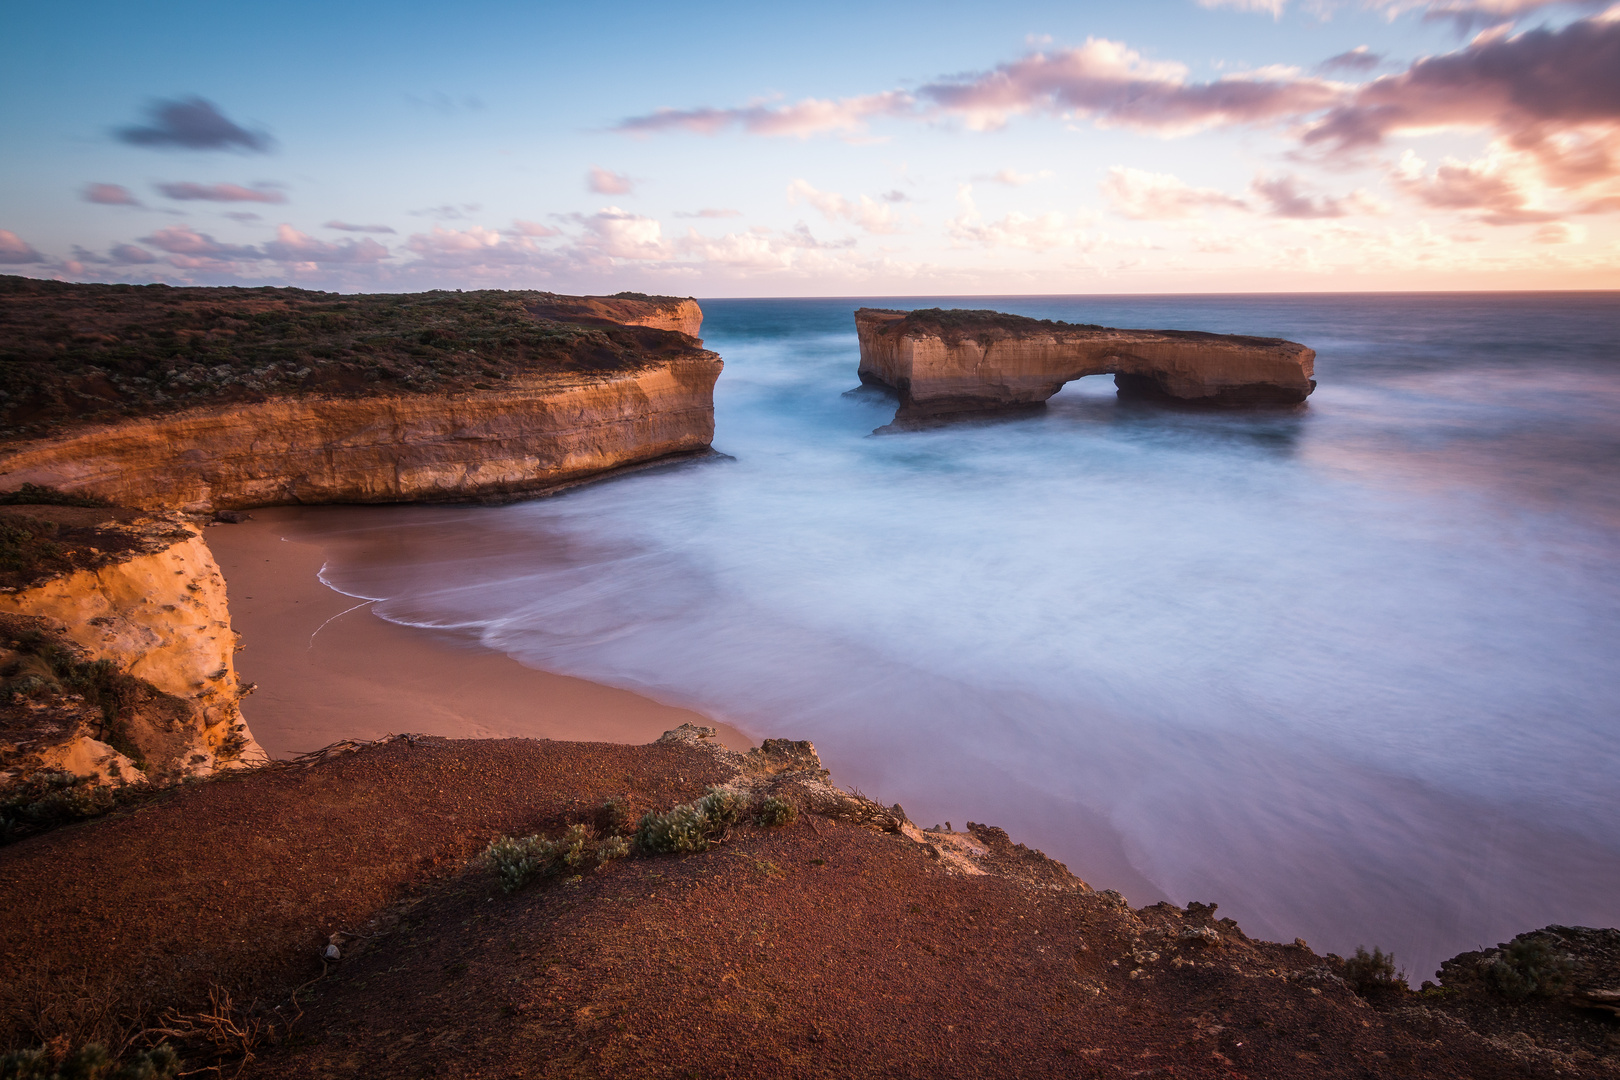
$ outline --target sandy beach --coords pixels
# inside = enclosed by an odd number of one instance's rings
[[[357,510],[346,507],[256,509],[247,523],[208,527],[204,534],[227,580],[232,620],[243,646],[236,659],[239,675],[258,687],[242,706],[254,736],[273,757],[293,756],[345,739],[372,740],[391,733],[410,732],[461,738],[519,737],[637,744],[653,741],[663,732],[686,722],[716,726],[725,745],[744,750],[754,743],[742,732],[692,711],[665,705],[632,692],[529,668],[464,636],[395,625],[373,615],[369,604],[335,592],[317,578],[328,556],[316,524]]]

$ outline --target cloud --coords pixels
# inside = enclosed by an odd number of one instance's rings
[[[1326,59],[1318,65],[1318,70],[1325,72],[1341,71],[1351,73],[1365,72],[1377,67],[1384,60],[1382,55],[1371,52],[1368,46],[1362,45]]]
[[[891,205],[885,205],[864,195],[852,201],[837,193],[819,191],[803,179],[796,179],[787,188],[787,198],[790,205],[796,205],[801,201],[812,205],[830,220],[846,220],[871,233],[883,234],[898,232],[900,225]]]
[[[265,257],[279,262],[320,264],[329,263],[373,263],[390,257],[388,249],[370,237],[333,244],[315,239],[286,224],[278,226],[276,239],[265,244],[263,249]]]
[[[356,233],[393,234],[397,231],[388,225],[378,224],[372,224],[366,225],[349,223],[334,219],[323,224],[323,228]]]
[[[1233,209],[1244,210],[1249,208],[1245,201],[1215,189],[1191,187],[1175,176],[1116,166],[1112,167],[1100,187],[1116,212],[1126,217],[1139,220],[1168,220],[1194,217],[1207,210]]]
[[[255,247],[225,244],[217,241],[209,235],[198,232],[187,225],[176,225],[155,231],[151,236],[141,238],[141,243],[148,244],[172,255],[203,259],[224,260],[258,260],[264,256]]]
[[[110,261],[120,264],[149,264],[157,261],[157,256],[136,245],[127,243],[114,246],[110,252]]]
[[[511,231],[520,236],[538,238],[548,237],[560,235],[560,231],[539,223],[519,219],[514,221]]]
[[[481,204],[443,204],[436,207],[432,207],[406,212],[413,216],[428,217],[444,220],[461,220],[481,209]]]
[[[188,98],[156,101],[148,107],[149,123],[144,126],[130,126],[115,130],[115,137],[128,144],[160,149],[219,150],[234,149],[255,152],[268,152],[273,146],[273,140],[263,131],[249,131],[225,117],[214,104],[198,96]]]
[[[85,187],[82,194],[85,201],[102,205],[117,205],[137,207],[141,205],[138,199],[126,188],[120,185],[108,183],[91,183]]]
[[[1528,14],[1554,6],[1567,6],[1579,8],[1600,8],[1609,0],[1372,0],[1368,5],[1392,17],[1409,12],[1421,12],[1425,21],[1450,20],[1455,23],[1459,32],[1464,33],[1481,26],[1497,26],[1510,23]]]
[[[1349,102],[1334,108],[1305,134],[1304,142],[1340,154],[1380,147],[1390,136],[1443,129],[1490,129],[1512,149],[1531,154],[1554,186],[1577,187],[1614,177],[1620,170],[1620,19],[1599,18],[1576,21],[1558,30],[1538,29],[1516,35],[1482,34],[1462,50],[1417,61],[1407,71],[1363,85]]]
[[[1188,83],[1186,67],[1178,63],[1150,61],[1121,43],[1092,37],[1082,46],[1048,54],[1036,53],[988,72],[925,85],[917,94],[946,112],[961,117],[968,127],[979,131],[1001,127],[1014,115],[1030,112],[1090,117],[1101,126],[1125,126],[1167,134],[1182,134],[1211,127],[1257,123],[1299,117],[1340,102],[1344,93],[1339,86],[1319,79],[1271,71],[1240,74],[1205,83]]]
[[[1557,220],[1541,226],[1531,236],[1532,242],[1540,244],[1556,244],[1579,243],[1585,239],[1585,229]]]
[[[1530,177],[1522,164],[1505,155],[1495,154],[1474,162],[1463,162],[1448,157],[1431,173],[1426,171],[1426,163],[1408,150],[1390,179],[1397,188],[1423,205],[1434,209],[1476,212],[1481,223],[1492,225],[1511,225],[1549,221],[1561,215],[1557,212],[1533,205]]]
[[[1313,196],[1300,192],[1298,178],[1291,176],[1280,176],[1275,178],[1257,177],[1251,184],[1251,190],[1269,203],[1268,216],[1290,219],[1326,219],[1343,217],[1353,213],[1376,212],[1382,208],[1363,192],[1359,191],[1343,197]]]
[[[253,202],[277,204],[287,202],[283,192],[261,185],[251,188],[229,183],[206,185],[193,182],[175,182],[154,184],[159,192],[171,199],[183,201]]]
[[[19,265],[46,261],[44,256],[12,231],[0,229],[0,264]]]
[[[253,222],[262,220],[262,216],[256,213],[248,211],[233,211],[226,212],[221,215],[228,219],[242,223]]]
[[[1286,0],[1198,0],[1199,5],[1210,9],[1228,7],[1245,12],[1262,12],[1271,14],[1274,19],[1280,18],[1286,4]]]
[[[582,220],[588,234],[580,241],[583,245],[609,257],[618,258],[662,261],[671,257],[671,253],[663,240],[661,223],[655,219],[634,214],[615,206],[609,206]]]
[[[674,217],[679,218],[714,219],[734,218],[743,216],[742,211],[733,209],[711,208],[706,208],[693,212],[675,212]]]
[[[612,195],[628,194],[633,192],[635,182],[631,177],[599,167],[592,167],[587,175],[587,189],[594,193]]]
[[[959,186],[957,198],[961,213],[947,223],[948,234],[960,245],[974,245],[990,248],[1009,248],[1043,251],[1060,247],[1080,245],[1084,238],[1083,229],[1092,222],[1090,217],[1082,213],[1071,216],[1055,210],[1036,215],[1014,211],[993,222],[984,223],[972,196],[972,185]]]
[[[759,102],[738,108],[659,109],[652,113],[623,120],[613,129],[626,134],[641,135],[677,130],[712,136],[734,128],[752,135],[805,137],[832,132],[859,132],[865,130],[866,121],[874,117],[905,115],[911,111],[914,103],[911,95],[897,90],[881,93],[834,100],[808,98],[795,104],[772,107]]]
[[[1041,170],[1036,173],[1021,173],[1009,168],[1005,168],[991,174],[976,174],[971,178],[976,182],[990,182],[1012,187],[1019,187],[1024,186],[1038,179],[1047,179],[1055,175],[1051,170]]]

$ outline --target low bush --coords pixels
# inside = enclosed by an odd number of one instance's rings
[[[0,492],[0,505],[54,505],[103,508],[113,505],[108,501],[96,496],[61,492],[48,486],[25,483],[18,490]]]
[[[761,805],[757,820],[762,827],[778,827],[791,825],[797,820],[798,811],[794,804],[778,796],[769,796]]]
[[[117,805],[118,797],[111,788],[94,783],[93,779],[60,772],[39,772],[25,780],[9,786],[0,795],[0,844],[5,844],[29,832],[106,813]]]
[[[165,1044],[136,1053],[122,1061],[115,1061],[100,1044],[91,1043],[59,1056],[43,1049],[17,1051],[0,1057],[0,1080],[171,1080],[179,1075],[180,1061],[174,1050]]]
[[[524,837],[499,837],[486,850],[485,857],[493,868],[504,892],[513,892],[535,879],[570,872],[579,873],[628,855],[631,846],[621,837],[610,837],[595,842],[589,829],[582,825],[574,825],[555,841],[538,834]]]
[[[690,803],[680,804],[665,813],[650,812],[641,818],[635,838],[640,846],[652,852],[679,854],[702,851],[724,836],[728,828],[739,820],[745,805],[743,796],[726,788],[712,787],[702,798]]]
[[[1481,963],[1487,983],[1499,994],[1513,1000],[1523,1000],[1533,996],[1549,996],[1557,993],[1568,987],[1572,966],[1570,959],[1556,952],[1551,945],[1540,939],[1520,937]]]
[[[1370,955],[1364,947],[1358,946],[1354,956],[1345,961],[1344,979],[1359,994],[1406,987],[1405,972],[1397,969],[1394,955],[1384,953],[1376,946]]]

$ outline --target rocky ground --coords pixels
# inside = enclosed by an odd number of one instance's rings
[[[200,783],[0,849],[1,1036],[10,1047],[46,1044],[60,1052],[93,1039],[124,1049],[168,1039],[196,1067],[260,1077],[710,1077],[839,1076],[1528,1077],[1620,1075],[1620,1025],[1602,995],[1620,985],[1620,933],[1547,929],[1530,944],[1454,960],[1441,988],[1352,987],[1357,972],[1303,944],[1253,942],[1211,906],[1132,908],[988,826],[922,831],[894,809],[831,788],[807,744],[771,743],[744,758],[686,729],[650,746],[400,738]],[[725,784],[747,808],[707,849],[677,856],[638,850],[593,869],[589,860],[506,893],[480,853],[495,836],[577,831],[595,844],[650,810],[688,803]],[[771,796],[798,809],[792,824],[759,825],[757,814]],[[1502,971],[1541,976],[1522,1001]]]

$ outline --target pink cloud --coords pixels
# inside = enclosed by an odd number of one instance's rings
[[[673,215],[678,218],[715,219],[735,218],[744,216],[740,210],[719,208],[704,208],[694,212],[677,212]]]
[[[862,132],[868,120],[880,116],[901,116],[912,112],[914,101],[910,95],[899,91],[889,92],[835,100],[808,98],[795,104],[773,107],[758,103],[738,108],[659,109],[653,113],[624,120],[614,130],[630,134],[647,134],[678,130],[713,136],[735,127],[750,135],[806,137],[833,132]]]
[[[107,205],[140,206],[139,201],[128,189],[120,185],[108,183],[93,183],[86,186],[82,194],[85,201],[96,204]]]
[[[45,261],[44,257],[12,231],[0,229],[0,264],[19,265]]]
[[[133,244],[121,244],[112,248],[109,254],[112,262],[122,264],[149,264],[157,261],[157,257],[151,253]]]
[[[1314,195],[1301,191],[1299,179],[1293,176],[1280,176],[1275,178],[1257,177],[1251,184],[1251,190],[1269,203],[1268,216],[1290,219],[1326,219],[1339,218],[1355,213],[1378,212],[1381,208],[1362,192],[1358,191],[1347,196],[1337,197]]]
[[[168,198],[185,201],[254,202],[277,204],[286,202],[286,197],[282,192],[263,186],[250,188],[228,183],[206,185],[193,182],[157,183],[156,188]]]
[[[1360,88],[1349,102],[1335,108],[1305,134],[1305,142],[1339,153],[1380,146],[1392,135],[1446,128],[1491,130],[1513,148],[1533,155],[1552,184],[1574,188],[1610,178],[1620,172],[1620,20],[1598,18],[1579,20],[1557,30],[1539,29],[1516,35],[1485,33],[1457,52],[1420,60],[1401,74],[1381,78]]]
[[[592,167],[587,175],[587,189],[594,193],[612,195],[629,194],[634,190],[635,182],[631,177],[599,167]]]
[[[1214,189],[1192,187],[1173,175],[1116,166],[1110,169],[1100,188],[1118,214],[1137,220],[1166,220],[1191,218],[1207,210],[1247,210],[1249,205],[1245,201]]]
[[[511,231],[520,236],[534,238],[542,238],[560,235],[560,231],[539,223],[519,219],[514,221]]]
[[[853,201],[837,193],[819,191],[803,179],[796,179],[787,188],[787,198],[790,205],[805,202],[813,206],[830,220],[847,220],[868,232],[879,234],[899,232],[900,223],[892,208],[863,194]]]
[[[263,245],[265,257],[281,262],[316,263],[373,263],[390,257],[387,248],[370,237],[333,244],[314,239],[287,224],[281,224],[277,230],[277,238]]]
[[[254,247],[225,244],[217,241],[209,235],[198,232],[187,225],[177,225],[158,230],[150,236],[142,238],[141,242],[175,256],[195,258],[234,260],[257,260],[263,258],[263,253]]]
[[[394,234],[396,230],[386,224],[372,224],[366,225],[349,223],[339,220],[331,220],[323,224],[324,228],[357,233]]]

